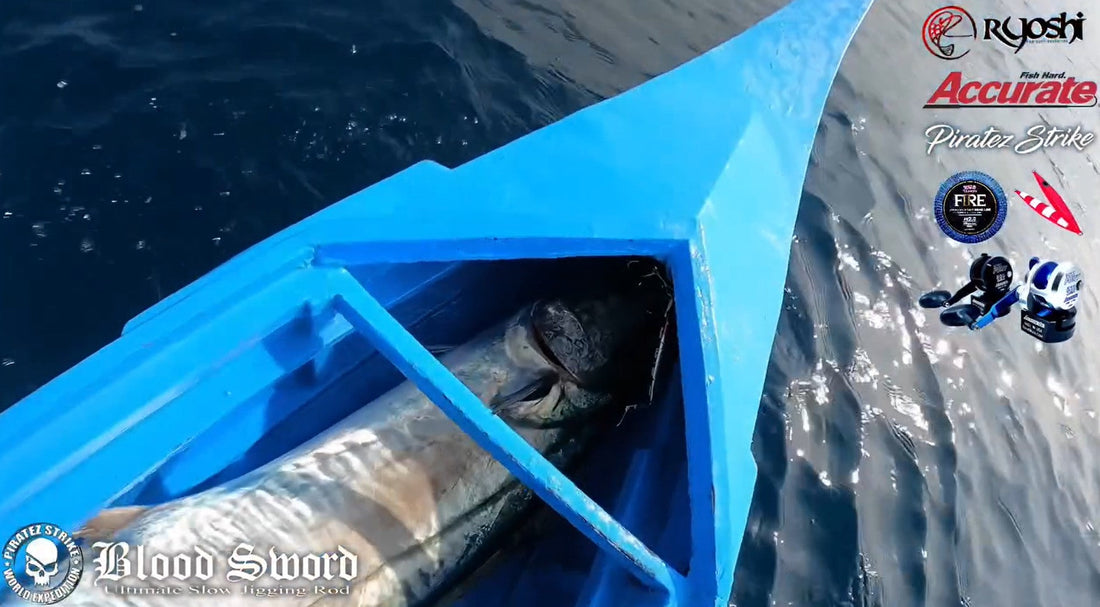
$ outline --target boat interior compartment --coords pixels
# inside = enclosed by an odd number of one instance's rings
[[[670,566],[682,573],[687,573],[691,550],[690,514],[685,457],[685,435],[678,374],[664,381],[652,405],[627,412],[570,474],[576,484]],[[559,606],[632,605],[638,606],[659,605],[667,601],[601,552],[571,524],[541,504],[531,523],[481,569],[437,603],[437,607],[481,607],[485,605]]]
[[[604,418],[597,439],[566,473],[582,490],[674,570],[686,572],[691,552],[684,421],[669,272],[649,258],[588,257],[581,258],[378,264],[348,268],[351,275],[430,352],[438,356],[536,300],[629,291],[642,285],[667,292],[667,308],[653,313],[664,316],[660,351],[636,378],[630,402],[616,403]],[[404,375],[332,306],[314,309],[304,308],[298,317],[255,344],[245,346],[190,388],[192,398],[203,393],[203,385],[228,386],[218,375],[250,373],[250,365],[278,364],[284,370],[279,379],[250,395],[208,394],[239,399],[231,413],[188,442],[152,473],[130,487],[111,506],[152,505],[218,486],[284,455],[405,380]],[[631,587],[638,593],[634,605],[660,604],[660,598],[537,498],[531,512],[505,542],[493,547],[493,556],[435,602],[452,605],[603,605],[602,595],[613,586],[618,602]],[[203,407],[203,400],[195,398],[192,406]]]

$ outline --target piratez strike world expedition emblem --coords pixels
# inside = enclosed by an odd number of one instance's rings
[[[8,588],[18,597],[34,604],[55,604],[68,597],[75,589],[83,573],[83,553],[72,536],[54,524],[35,523],[18,530],[2,547],[3,565],[3,576]]]

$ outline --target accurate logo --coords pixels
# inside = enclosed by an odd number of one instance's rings
[[[54,604],[69,596],[75,589],[83,572],[83,555],[74,538],[57,526],[43,523],[35,523],[19,530],[3,545],[3,577],[8,586],[18,597],[35,604]]]
[[[968,54],[977,42],[996,42],[1013,49],[1016,54],[1029,44],[1044,43],[1071,43],[1084,39],[1084,24],[1086,20],[1084,13],[1078,10],[1074,16],[1064,11],[1056,15],[1047,17],[1018,17],[982,18],[980,28],[977,20],[964,9],[958,6],[946,6],[933,11],[926,19],[922,27],[922,38],[925,48],[933,55],[944,60],[956,60]]]
[[[1065,72],[1049,72],[1025,71],[1014,81],[997,81],[978,79],[966,80],[960,70],[949,73],[922,107],[947,109],[968,107],[1045,108],[1061,107],[1066,108],[1093,107],[1097,105],[1098,82],[1092,80],[1077,80],[1074,76],[1067,77]]]

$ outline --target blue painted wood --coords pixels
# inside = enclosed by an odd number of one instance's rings
[[[426,395],[468,435],[553,508],[580,529],[590,539],[637,575],[644,582],[660,588],[674,599],[682,594],[683,576],[655,555],[639,540],[573,484],[567,477],[490,410],[389,314],[385,307],[367,293],[350,275],[334,270],[336,308]]]
[[[691,520],[691,562],[684,587],[656,602],[725,606],[755,480],[750,443],[771,344],[780,309],[792,231],[809,153],[827,94],[844,50],[872,0],[798,0],[741,36],[672,71],[453,170],[422,162],[305,220],[250,249],[131,321],[120,338],[0,415],[0,488],[0,533],[41,519],[72,529],[121,496],[132,495],[169,460],[185,468],[172,471],[177,489],[191,485],[225,461],[172,460],[203,436],[241,441],[234,449],[242,453],[272,430],[267,394],[288,396],[288,377],[329,383],[324,374],[312,375],[353,332],[333,318],[331,303],[336,292],[327,268],[345,269],[386,308],[418,288],[417,306],[447,301],[453,295],[437,289],[441,269],[476,260],[638,254],[655,256],[670,265],[675,284],[687,458],[660,462],[686,470]],[[595,527],[583,497],[571,489],[558,496],[556,506],[578,526],[600,544],[674,587],[674,575],[643,552],[630,550],[621,526]],[[536,459],[517,467],[524,479],[546,490],[554,475]],[[392,346],[397,333],[380,335],[407,372],[420,349]],[[516,456],[505,434],[476,423],[485,442]],[[607,587],[590,604],[613,605],[630,593]],[[302,406],[324,406],[325,384],[300,398]],[[755,281],[750,295],[742,290],[745,276]],[[300,322],[304,333],[286,328]]]

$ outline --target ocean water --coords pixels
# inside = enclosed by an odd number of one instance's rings
[[[1100,603],[1100,430],[1095,333],[1097,298],[1089,280],[1100,271],[1095,204],[1100,178],[1094,148],[1017,154],[1010,150],[925,150],[924,128],[942,121],[975,132],[994,125],[1016,133],[1042,121],[1100,131],[1096,109],[925,110],[920,107],[951,68],[977,78],[1016,79],[1023,70],[1064,71],[1081,79],[1097,78],[1100,46],[1087,20],[1085,38],[1072,45],[1031,45],[1017,54],[996,44],[981,45],[960,61],[945,62],[926,53],[918,34],[925,16],[941,3],[878,0],[856,37],[833,90],[816,142],[792,246],[786,303],[775,340],[754,446],[760,472],[734,589],[734,605],[747,606],[1085,606]],[[783,3],[773,0],[674,0],[640,3],[621,0],[277,1],[117,3],[77,0],[63,4],[6,0],[0,6],[0,409],[10,405],[115,337],[127,319],[265,236],[423,158],[454,166],[679,64],[755,23]],[[1075,261],[1086,273],[1077,338],[1048,347],[1021,333],[1014,315],[977,334],[943,327],[914,301],[923,290],[959,287],[971,258],[982,252],[1007,255],[1019,271],[1031,255]],[[982,245],[960,245],[943,237],[932,218],[932,196],[943,179],[959,170],[982,170],[1012,189],[1036,190],[1029,172],[1037,169],[1067,197],[1085,236],[1064,233],[1013,201],[1004,230]],[[1052,2],[975,2],[965,4],[974,15],[1027,16],[1089,8]]]

